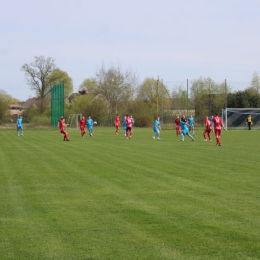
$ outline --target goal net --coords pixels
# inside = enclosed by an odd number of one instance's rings
[[[253,124],[252,125],[252,129],[260,129],[260,108],[225,108],[227,109],[222,109],[222,114],[223,122],[224,124],[226,129],[233,130],[247,130],[248,128],[247,122],[247,118],[250,114],[252,117]]]
[[[70,114],[68,118],[67,124],[69,125],[69,128],[74,128],[78,129],[78,126],[79,122],[82,118],[82,114]]]

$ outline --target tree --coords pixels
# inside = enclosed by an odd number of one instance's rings
[[[158,84],[156,79],[152,78],[146,78],[138,88],[137,91],[137,100],[141,100],[147,102],[157,103],[158,89]]]
[[[257,94],[257,90],[253,88],[249,88],[244,91],[238,91],[234,93],[229,93],[227,99],[228,107],[231,108],[259,108],[260,106],[260,96],[258,95]]]
[[[20,68],[25,74],[27,83],[30,87],[31,90],[35,91],[36,96],[41,99],[40,106],[40,111],[43,112],[45,108],[45,99],[50,93],[53,86],[57,83],[59,83],[66,79],[68,83],[69,81],[68,88],[69,92],[72,84],[71,80],[66,73],[56,68],[54,61],[54,59],[50,58],[45,59],[44,56],[35,56],[35,61],[27,65],[26,63]]]
[[[180,85],[175,87],[172,93],[172,97],[173,105],[174,109],[179,110],[183,110],[187,109],[187,92],[182,85]]]
[[[4,90],[0,90],[0,122],[3,122],[7,120],[8,118],[8,112],[9,106],[10,104],[14,104],[18,102],[18,100],[14,98],[7,94],[6,93]]]
[[[166,86],[160,81],[153,78],[146,78],[142,83],[137,89],[137,98],[135,98],[139,101],[150,102],[155,109],[154,113],[154,117],[161,115],[162,119],[163,117],[163,112],[165,109],[169,109],[171,105],[171,102],[169,92]]]
[[[72,77],[69,77],[68,73],[59,69],[60,68],[57,68],[53,70],[51,74],[50,74],[48,79],[50,83],[50,86],[51,88],[62,83],[64,83],[64,95],[68,97],[73,91],[73,82],[71,78]]]
[[[259,73],[255,71],[253,74],[253,76],[251,82],[251,86],[249,86],[257,91],[257,94],[259,94],[260,82],[260,78],[258,74]]]
[[[86,79],[85,79],[79,87],[79,91],[86,90],[86,93],[96,95],[98,94],[98,84],[96,79],[94,78],[88,78]]]
[[[217,84],[210,78],[199,78],[199,79],[192,81],[191,94],[191,98],[194,100],[196,117],[197,118],[196,122],[200,121],[202,122],[205,116],[217,112],[220,114],[222,108],[224,108],[226,104],[226,93],[230,92],[230,87],[225,85],[224,81],[222,84]]]
[[[108,102],[110,119],[112,124],[113,119],[118,112],[118,102],[126,102],[130,100],[133,96],[135,87],[137,80],[136,75],[129,70],[122,71],[120,66],[117,67],[113,66],[107,69],[105,67],[103,63],[102,65],[98,70],[96,74],[96,80],[98,85],[96,94],[100,95]]]

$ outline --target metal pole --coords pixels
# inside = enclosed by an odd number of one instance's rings
[[[162,91],[161,89],[162,99],[162,117],[161,121],[163,124],[164,110],[164,101],[163,103],[164,99],[164,92],[163,79],[161,80],[162,86]]]
[[[227,109],[227,87],[226,78],[225,81],[225,106]]]
[[[187,117],[188,115],[188,109],[189,111],[188,106],[188,78],[187,81]]]
[[[158,116],[158,106],[159,92],[159,76],[158,74],[157,87],[157,118]]]

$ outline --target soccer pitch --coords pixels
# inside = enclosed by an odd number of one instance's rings
[[[215,146],[215,136],[212,142],[203,142],[202,128],[196,130],[194,143],[186,136],[182,143],[173,130],[162,130],[160,141],[152,139],[153,129],[134,128],[133,138],[125,140],[122,127],[116,137],[114,128],[96,127],[93,131],[93,138],[87,136],[81,138],[79,130],[68,129],[70,142],[62,142],[63,138],[58,129],[25,129],[24,136],[17,137],[15,130],[0,130],[0,231],[0,259],[86,259],[91,260],[116,259],[120,260],[147,259],[151,260],[168,259],[260,259],[260,168],[258,163],[260,151],[260,131],[223,131],[221,138],[222,147]]]

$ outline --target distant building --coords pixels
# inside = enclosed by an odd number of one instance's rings
[[[9,113],[11,121],[15,121],[20,114],[22,114],[22,104],[10,104],[9,107]]]

